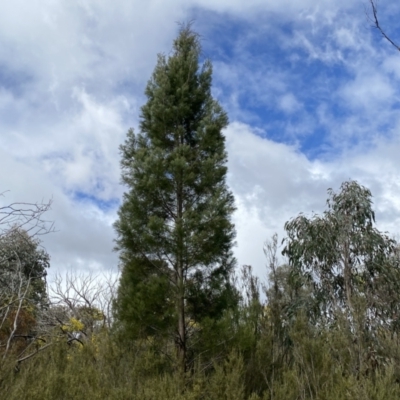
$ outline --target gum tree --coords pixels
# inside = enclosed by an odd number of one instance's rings
[[[329,320],[334,320],[337,315],[344,312],[354,328],[356,314],[360,312],[359,306],[361,302],[364,308],[363,319],[365,323],[374,320],[381,325],[388,310],[386,302],[381,301],[383,292],[389,290],[390,276],[398,275],[398,268],[395,253],[395,242],[375,227],[375,214],[372,208],[372,196],[370,191],[355,181],[347,181],[342,184],[339,192],[335,193],[332,189],[328,189],[329,197],[327,201],[328,209],[321,215],[313,215],[310,219],[302,214],[285,224],[287,236],[283,254],[288,256],[292,277],[310,281],[314,289],[314,298],[320,312]]]

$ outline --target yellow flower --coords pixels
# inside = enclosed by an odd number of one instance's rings
[[[80,331],[84,329],[84,324],[80,321],[73,317],[71,318],[70,319],[70,324],[72,329],[70,330],[75,331]]]

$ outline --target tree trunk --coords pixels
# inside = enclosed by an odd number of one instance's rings
[[[182,373],[186,373],[186,337],[185,314],[184,296],[180,292],[178,300],[178,336],[179,334],[178,343],[178,356],[180,368]]]
[[[185,312],[185,275],[183,257],[184,242],[182,224],[183,226],[183,182],[182,184],[183,177],[181,171],[178,178],[177,187],[177,225],[176,223],[178,245],[177,260],[178,289],[177,298],[178,328],[178,356],[180,368],[183,375],[186,371],[186,335]],[[183,143],[183,137],[180,137],[178,145],[180,147]]]

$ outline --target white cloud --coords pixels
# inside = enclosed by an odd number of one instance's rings
[[[0,202],[2,206],[17,202],[38,203],[53,200],[52,209],[43,216],[46,220],[55,222],[55,232],[41,237],[44,246],[52,257],[50,275],[67,268],[74,268],[83,265],[86,270],[97,266],[104,269],[115,269],[117,265],[117,256],[112,252],[114,235],[111,224],[115,217],[114,211],[100,213],[94,205],[75,201],[67,196],[59,185],[53,183],[46,175],[38,162],[24,162],[16,160],[5,151],[0,150],[0,168],[3,172],[1,180],[2,191],[8,191],[0,198]]]
[[[301,107],[302,107],[300,103],[292,93],[288,93],[284,95],[279,99],[279,107],[285,112],[290,114],[295,112],[301,109]]]
[[[251,15],[261,12],[277,13],[282,18],[287,19],[291,19],[301,13],[309,19],[314,21],[324,14],[329,18],[339,9],[345,9],[353,5],[358,3],[358,0],[349,0],[351,1],[339,0],[335,1],[329,0],[319,0],[317,7],[314,0],[298,0],[294,2],[293,0],[283,0],[279,1],[271,0],[252,0],[245,2],[238,0],[222,0],[218,1],[208,0],[196,0],[198,6],[222,13],[229,13],[242,16]]]
[[[234,218],[238,232],[238,241],[237,255],[239,264],[252,264],[256,271],[261,275],[264,263],[262,250],[264,241],[269,238],[276,232],[283,238],[283,226],[285,222],[302,211],[318,210],[325,197],[327,187],[329,181],[321,171],[323,167],[318,162],[312,163],[294,147],[276,143],[255,134],[249,126],[238,123],[232,123],[226,131],[229,160],[229,183],[235,196],[239,208]]]
[[[356,109],[360,107],[369,109],[370,108],[382,108],[386,107],[393,102],[396,91],[388,78],[381,72],[368,69],[366,70],[357,72],[357,75],[353,81],[347,82],[345,87],[342,87],[341,92],[342,97],[349,106]]]

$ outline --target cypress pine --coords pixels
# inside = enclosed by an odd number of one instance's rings
[[[234,199],[226,184],[227,160],[223,130],[228,124],[227,115],[211,94],[212,68],[210,61],[206,61],[200,66],[201,47],[198,35],[188,26],[183,26],[173,45],[173,52],[168,58],[163,55],[159,55],[157,64],[145,92],[148,101],[141,109],[139,134],[129,129],[126,141],[121,147],[122,182],[127,186],[115,225],[118,237],[116,241],[122,270],[119,292],[115,305],[117,319],[134,335],[158,334],[173,331],[181,366],[184,371],[187,364],[188,324],[201,321],[203,317],[218,318],[234,299],[230,277],[236,262],[231,251],[236,231],[230,217],[234,210]]]

